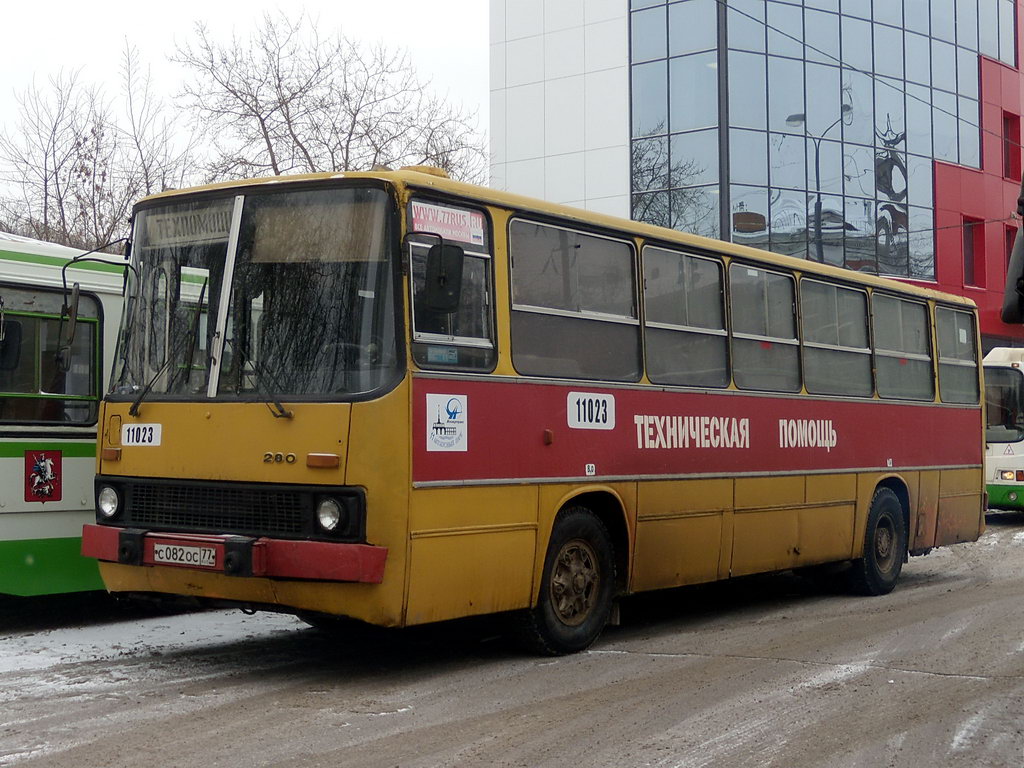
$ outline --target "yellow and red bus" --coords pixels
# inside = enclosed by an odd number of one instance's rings
[[[112,384],[101,413],[96,522],[84,530],[83,551],[97,559],[108,590],[127,593],[174,595],[316,617],[343,616],[390,627],[513,611],[525,642],[545,654],[578,651],[595,641],[621,597],[631,593],[827,563],[849,563],[850,583],[863,594],[891,591],[907,556],[978,537],[984,526],[983,431],[976,309],[969,300],[841,269],[452,181],[432,168],[413,169],[261,179],[165,193],[142,200],[134,210],[131,283]]]

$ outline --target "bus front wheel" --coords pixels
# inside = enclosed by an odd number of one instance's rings
[[[891,488],[877,488],[872,500],[866,526],[863,557],[855,561],[850,572],[851,591],[864,595],[883,595],[892,591],[900,575],[907,546],[907,535],[901,503]]]
[[[615,568],[612,544],[606,526],[586,507],[571,507],[559,514],[554,525],[545,560],[538,604],[520,616],[519,637],[529,650],[549,655],[559,655],[581,651],[594,643],[608,621],[611,609],[615,579]]]

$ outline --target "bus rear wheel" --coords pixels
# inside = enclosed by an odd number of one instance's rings
[[[562,511],[556,519],[546,555],[537,605],[520,616],[519,635],[522,642],[530,650],[548,655],[559,655],[581,651],[593,643],[607,624],[611,610],[615,579],[615,570],[612,544],[606,526],[586,507],[573,507]]]
[[[901,504],[893,490],[883,487],[876,490],[871,503],[866,526],[863,557],[855,561],[850,572],[850,585],[853,592],[864,595],[883,595],[892,591],[900,575],[907,547],[907,535]]]

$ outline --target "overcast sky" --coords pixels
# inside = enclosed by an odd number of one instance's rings
[[[311,17],[317,18],[324,33],[340,30],[348,37],[369,43],[378,41],[408,50],[420,78],[429,78],[438,92],[478,113],[480,129],[488,128],[488,2],[481,0],[317,0],[286,2],[262,0],[173,0],[161,2],[110,0],[100,3],[68,2],[64,0],[38,0],[3,4],[4,50],[0,62],[0,125],[10,129],[17,114],[14,94],[23,91],[34,79],[43,86],[50,74],[82,68],[81,81],[103,83],[109,96],[116,96],[120,87],[119,68],[126,38],[140,50],[143,64],[151,65],[155,92],[171,96],[183,76],[177,68],[165,61],[176,45],[188,37],[196,21],[204,21],[213,35],[227,40],[233,31],[243,39],[263,12],[286,8],[291,15],[303,7]]]

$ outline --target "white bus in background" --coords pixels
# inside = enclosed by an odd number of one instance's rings
[[[67,339],[69,323],[60,318],[65,302],[61,271],[79,250],[0,232],[0,593],[25,596],[103,589],[95,560],[80,557],[82,524],[94,521],[94,484],[98,406],[109,376],[121,312],[124,266],[84,261],[66,269],[68,289],[77,282],[81,291],[71,349],[60,352]],[[120,257],[104,254],[95,255],[115,263]]]
[[[984,370],[986,409],[986,436],[985,469],[989,508],[1000,510],[1024,510],[1024,369],[1024,348],[999,347],[990,351],[984,358]]]

